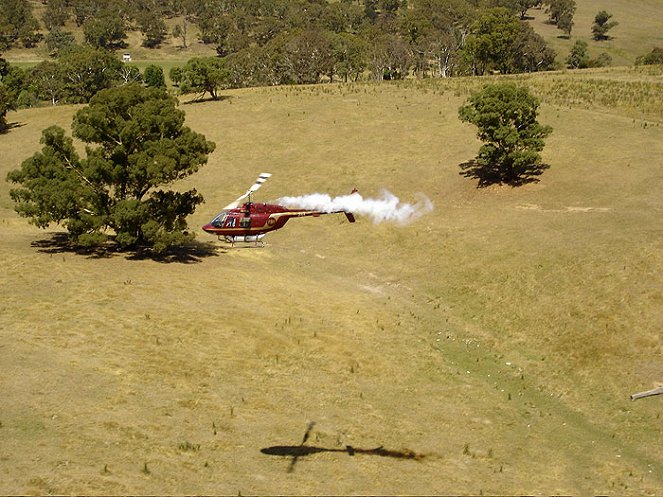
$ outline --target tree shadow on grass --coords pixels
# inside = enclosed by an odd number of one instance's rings
[[[71,241],[66,233],[53,233],[50,237],[32,242],[31,246],[37,248],[38,252],[52,254],[73,254],[95,259],[100,259],[123,256],[128,260],[150,260],[163,263],[174,263],[187,264],[198,263],[207,258],[219,255],[218,247],[212,243],[206,242],[193,241],[181,246],[172,247],[161,253],[157,253],[147,247],[138,247],[131,249],[124,249],[112,241],[99,246],[89,247],[79,245]]]
[[[534,164],[521,168],[520,171],[507,175],[496,165],[488,165],[479,163],[476,158],[462,163],[458,165],[461,170],[459,174],[466,177],[478,180],[477,188],[483,188],[497,184],[505,184],[513,187],[522,186],[529,183],[536,183],[540,181],[539,176],[551,166],[547,164]]]
[[[219,95],[215,98],[211,97],[204,97],[204,94],[190,100],[184,101],[183,100],[182,105],[192,105],[199,104],[207,102],[220,102],[234,98],[233,96],[229,95]]]
[[[4,128],[0,128],[0,134],[7,134],[11,129],[23,127],[27,124],[23,122],[10,122],[5,125]]]

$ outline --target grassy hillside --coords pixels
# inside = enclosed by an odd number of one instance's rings
[[[422,191],[435,202],[435,212],[406,227],[329,217],[294,220],[284,229],[268,236],[266,248],[229,248],[200,232],[200,246],[170,263],[111,254],[101,257],[74,253],[59,246],[53,234],[33,228],[13,213],[6,183],[0,183],[0,293],[0,392],[0,493],[53,494],[248,494],[658,494],[663,484],[662,399],[629,400],[629,395],[663,380],[662,312],[663,266],[660,223],[663,146],[663,110],[646,102],[661,102],[663,91],[656,70],[612,70],[515,78],[542,97],[541,121],[554,127],[543,156],[550,166],[537,185],[480,189],[459,174],[458,165],[474,157],[479,145],[472,128],[457,120],[457,109],[472,89],[488,80],[258,89],[228,92],[224,101],[182,104],[189,126],[218,143],[208,165],[189,180],[207,199],[190,221],[200,227],[265,169],[275,174],[259,193],[260,201],[317,191],[343,195],[356,186],[367,197],[387,188],[408,202]],[[68,129],[75,107],[24,110],[8,116],[19,125],[0,137],[1,177],[36,150],[41,129],[54,122]],[[306,445],[325,450],[298,458],[292,472],[287,472],[309,420],[317,422]],[[348,455],[346,445],[361,449],[385,449]]]
[[[574,18],[574,25],[569,39],[561,35],[564,34],[554,26],[547,23],[548,15],[541,9],[529,9],[530,23],[558,53],[558,61],[563,64],[571,48],[577,40],[585,40],[589,45],[589,53],[593,58],[604,52],[611,56],[613,66],[632,65],[637,57],[646,53],[656,46],[663,46],[663,33],[660,29],[660,2],[656,0],[637,0],[633,1],[615,0],[608,2],[597,0],[576,0],[577,8]],[[620,24],[608,32],[611,39],[604,41],[593,41],[591,29],[596,15],[602,9],[614,15],[612,19]]]
[[[576,0],[577,8],[574,18],[574,26],[570,38],[562,37],[562,32],[547,22],[548,16],[543,9],[533,8],[528,13],[530,23],[558,53],[558,62],[563,66],[573,44],[578,40],[588,41],[590,55],[595,58],[604,51],[611,56],[613,66],[632,65],[637,57],[646,53],[656,46],[663,46],[663,33],[660,28],[660,2],[656,0],[613,0],[606,2],[599,0]],[[188,23],[188,48],[181,47],[181,40],[168,37],[158,50],[141,47],[142,35],[136,31],[128,33],[127,48],[123,52],[131,53],[134,62],[142,68],[151,63],[163,64],[167,72],[174,64],[182,64],[191,57],[215,55],[214,47],[197,42],[198,31],[195,25]],[[611,39],[605,41],[597,42],[592,39],[591,27],[595,16],[600,10],[607,10],[619,24],[609,32]],[[29,65],[48,57],[45,47],[33,49],[14,48],[3,55],[10,62]],[[79,42],[83,40],[82,30],[71,20],[64,28],[74,33]],[[33,10],[39,20],[44,7],[39,1],[33,1]],[[166,19],[170,32],[175,24],[183,22],[178,18]]]

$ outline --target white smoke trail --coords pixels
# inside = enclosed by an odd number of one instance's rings
[[[324,212],[344,211],[369,217],[374,223],[395,222],[401,225],[405,225],[433,210],[433,204],[428,197],[420,193],[416,195],[417,200],[414,204],[408,203],[401,203],[399,198],[386,190],[382,190],[380,198],[364,198],[358,193],[342,196],[332,197],[327,194],[316,193],[300,196],[280,198],[277,203],[285,207],[318,210]]]

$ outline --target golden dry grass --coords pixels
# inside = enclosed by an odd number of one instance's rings
[[[663,482],[661,403],[657,397],[631,403],[628,395],[663,379],[661,339],[663,274],[660,235],[662,134],[660,115],[637,120],[619,106],[561,104],[548,77],[574,80],[567,74],[522,79],[543,98],[541,121],[554,127],[543,156],[551,167],[536,185],[480,189],[459,174],[459,164],[475,156],[478,146],[473,129],[457,120],[457,108],[480,82],[468,80],[431,84],[321,86],[232,91],[224,101],[182,104],[190,126],[218,143],[208,165],[187,181],[207,198],[190,223],[200,227],[265,169],[275,174],[258,194],[260,200],[319,191],[342,195],[355,186],[366,196],[386,187],[407,201],[421,190],[435,202],[435,211],[411,226],[374,225],[362,218],[354,226],[335,216],[297,220],[266,238],[266,248],[219,249],[184,263],[80,255],[49,245],[52,233],[35,230],[12,212],[6,183],[0,187],[1,269],[0,349],[2,406],[0,414],[0,493],[111,494],[430,494],[600,493],[659,494]],[[67,127],[75,108],[61,107],[10,113],[10,120],[25,124],[0,137],[3,176],[38,148],[39,130],[54,121]],[[307,445],[341,450],[347,445],[363,449],[409,450],[426,457],[416,460],[327,451],[300,458],[290,474],[290,458],[260,453],[264,447],[299,445],[309,419],[317,422]],[[625,72],[605,71],[585,78],[636,81]]]
[[[577,40],[587,41],[590,56],[594,58],[605,51],[612,59],[612,66],[632,65],[637,57],[646,53],[656,46],[663,46],[663,34],[660,28],[660,13],[661,5],[658,0],[613,0],[609,2],[598,0],[576,0],[577,9],[574,15],[574,23],[570,38],[566,38],[556,26],[547,23],[548,16],[543,9],[530,9],[528,13],[532,26],[558,53],[558,62],[564,65],[571,48]],[[608,32],[610,39],[603,41],[593,41],[591,30],[596,14],[603,9],[613,15],[611,20],[620,23]]]

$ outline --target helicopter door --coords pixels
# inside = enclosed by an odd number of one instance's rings
[[[240,218],[239,223],[240,227],[243,228],[247,229],[251,227],[251,217],[249,216],[244,217]]]
[[[235,216],[227,216],[225,223],[225,227],[228,228],[232,228],[236,227],[237,219]]]

